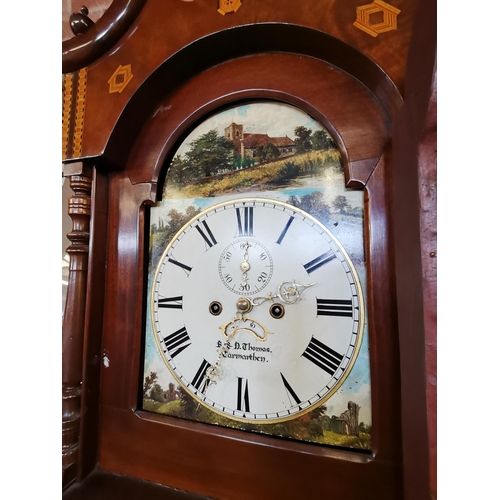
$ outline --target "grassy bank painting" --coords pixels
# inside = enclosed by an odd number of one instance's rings
[[[363,233],[363,191],[346,188],[340,152],[332,138],[319,122],[294,107],[276,102],[256,102],[225,110],[210,117],[193,130],[179,147],[167,170],[161,201],[150,210],[148,313],[146,319],[146,330],[143,387],[143,409],[154,413],[296,440],[356,450],[371,450],[371,406],[368,333],[366,323],[362,344],[354,366],[339,390],[320,405],[298,418],[271,424],[256,424],[238,421],[213,412],[192,398],[168,369],[159,352],[154,336],[149,304],[155,271],[163,252],[176,233],[197,214],[217,203],[248,196],[282,201],[303,210],[317,219],[337,238],[348,254],[358,274],[363,291],[366,287],[366,278]]]

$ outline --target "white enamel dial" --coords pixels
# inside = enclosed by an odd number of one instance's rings
[[[327,228],[310,215],[286,203],[267,199],[246,198],[218,204],[200,213],[181,229],[166,248],[155,273],[151,302],[153,328],[158,348],[166,364],[176,379],[196,400],[218,413],[239,421],[270,423],[297,417],[321,404],[339,388],[352,368],[361,344],[364,324],[364,304],[359,279],[345,250]],[[234,289],[224,276],[228,274],[236,284]]]

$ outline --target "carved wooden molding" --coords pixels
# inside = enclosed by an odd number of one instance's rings
[[[62,457],[63,486],[73,479],[73,473],[69,478],[67,473],[69,469],[77,463],[78,456],[80,427],[83,348],[85,317],[87,274],[90,229],[91,199],[90,195],[92,186],[91,174],[80,164],[73,164],[63,175],[69,178],[70,186],[75,195],[69,198],[68,211],[73,223],[72,230],[67,236],[71,243],[67,250],[70,260],[67,296],[64,314],[62,332]]]
[[[114,0],[113,2],[100,19],[96,21],[95,25],[89,28],[87,32],[62,43],[62,73],[64,74],[76,71],[94,62],[118,42],[135,20],[141,11],[147,0]]]

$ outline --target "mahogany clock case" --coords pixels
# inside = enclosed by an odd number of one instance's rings
[[[161,86],[161,71],[151,77],[150,94],[144,98],[148,106],[155,104],[133,142],[126,121],[133,128],[134,107],[140,102],[140,91],[122,117],[108,144],[110,157],[119,165],[119,158],[125,159],[122,169],[113,169],[104,175],[99,165],[94,176],[95,226],[99,231],[90,245],[102,245],[101,237],[106,241],[106,258],[102,350],[107,362],[101,369],[98,433],[88,429],[96,414],[83,416],[82,428],[87,430],[87,439],[79,453],[83,463],[91,464],[95,454],[102,469],[217,498],[303,498],[305,492],[313,497],[331,494],[332,490],[346,498],[401,498],[401,436],[399,372],[393,261],[391,253],[391,228],[389,223],[390,141],[391,118],[401,102],[399,95],[382,73],[370,77],[386,89],[385,98],[380,99],[356,78],[320,58],[288,53],[271,52],[236,57],[179,80],[173,85]],[[138,410],[142,395],[142,368],[147,248],[147,206],[157,201],[161,188],[158,183],[179,143],[206,116],[226,106],[255,99],[271,99],[298,107],[320,122],[335,140],[341,152],[347,186],[364,189],[365,219],[365,251],[367,262],[367,303],[370,335],[372,396],[372,451],[369,455],[293,442],[156,415]],[[102,284],[96,279],[89,282],[89,295]],[[97,384],[89,376],[83,384]],[[108,222],[107,228],[102,221],[104,211]],[[87,359],[87,372],[93,371]]]

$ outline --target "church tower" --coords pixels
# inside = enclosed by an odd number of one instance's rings
[[[225,128],[225,136],[227,140],[234,141],[232,142],[238,141],[238,142],[243,139],[243,125],[232,122],[229,126]]]

